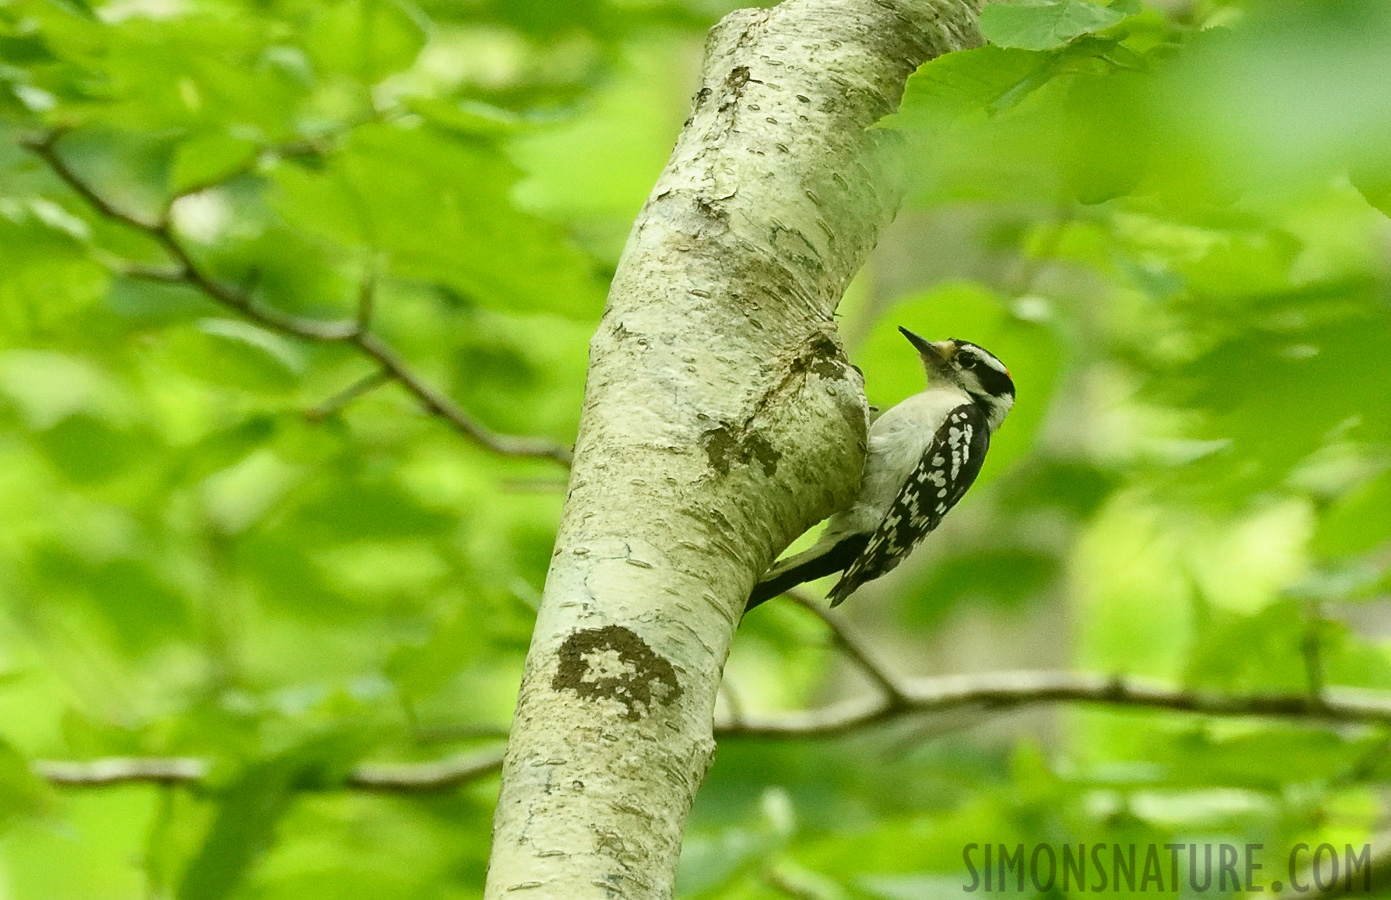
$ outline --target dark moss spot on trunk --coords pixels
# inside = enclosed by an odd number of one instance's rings
[[[722,423],[716,427],[701,434],[700,443],[707,453],[710,466],[721,474],[727,474],[737,465],[748,465],[756,461],[765,475],[774,475],[782,454],[758,431],[740,433],[728,424]]]
[[[739,459],[739,442],[728,426],[723,424],[703,433],[700,438],[701,445],[707,453],[709,465],[721,474],[728,474]]]
[[[807,364],[810,371],[821,378],[839,378],[844,376],[848,363],[841,348],[827,336],[821,335],[810,345]]]
[[[745,66],[736,66],[730,72],[725,81],[729,93],[721,103],[719,108],[720,112],[726,112],[735,106],[741,98],[744,87],[752,80],[749,68]]]
[[[610,625],[573,633],[560,647],[558,668],[552,680],[552,689],[574,691],[581,699],[594,700],[614,699],[625,706],[627,719],[634,720],[653,713],[655,705],[668,706],[683,694],[674,670],[668,661],[654,652],[636,633],[622,626]]]
[[[759,464],[765,475],[771,475],[775,473],[781,454],[769,441],[760,434],[756,432],[749,436],[745,444],[745,450],[748,456]]]
[[[828,336],[819,333],[813,337],[810,342],[793,361],[791,369],[794,374],[809,372],[823,378],[843,378],[848,370],[852,369],[839,346]]]

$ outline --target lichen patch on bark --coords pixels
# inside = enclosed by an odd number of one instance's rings
[[[559,662],[551,687],[556,690],[570,690],[584,700],[613,700],[623,705],[628,719],[635,720],[652,713],[655,705],[668,706],[681,696],[682,691],[671,663],[657,654],[633,630],[616,625],[578,631],[568,637],[558,650]]]

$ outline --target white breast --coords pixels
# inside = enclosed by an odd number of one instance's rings
[[[868,436],[868,450],[860,491],[853,506],[831,518],[830,529],[841,533],[869,532],[876,528],[909,475],[918,464],[931,441],[951,410],[971,402],[969,394],[954,385],[935,386],[906,399],[883,414],[871,426]]]

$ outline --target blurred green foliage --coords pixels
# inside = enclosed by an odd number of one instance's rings
[[[496,782],[423,796],[380,796],[333,788],[359,759],[435,759],[505,730],[562,500],[564,473],[551,462],[498,457],[468,442],[390,383],[338,407],[328,401],[373,370],[359,353],[270,331],[184,286],[128,277],[126,267],[170,265],[158,241],[94,211],[21,143],[56,128],[63,159],[118,210],[144,221],[163,213],[203,270],[270,307],[307,318],[354,316],[363,279],[377,282],[373,327],[418,373],[493,430],[571,441],[578,418],[586,351],[609,271],[686,114],[705,30],[729,7],[713,0],[343,0],[0,0],[0,829],[0,897],[478,897]],[[979,341],[1010,364],[1020,395],[976,489],[912,561],[843,608],[860,634],[903,675],[1038,667],[1139,674],[1218,692],[1308,691],[1314,683],[1391,690],[1391,403],[1391,7],[1380,0],[1020,1],[986,10],[987,47],[930,61],[910,80],[901,112],[880,125],[905,135],[916,180],[910,204],[844,302],[842,324],[872,402],[885,407],[918,389],[920,375],[894,327]],[[1005,715],[969,710],[826,740],[726,741],[692,818],[680,880],[683,897],[933,898],[962,891],[964,844],[1212,841],[1359,845],[1384,822],[1391,739],[1384,729],[1085,708]],[[744,624],[728,669],[728,700],[756,710],[812,708],[867,688],[805,611],[772,603]],[[29,773],[34,759],[199,755],[213,764],[208,788],[53,789]]]

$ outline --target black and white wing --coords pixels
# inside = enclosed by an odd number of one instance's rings
[[[938,526],[944,516],[961,498],[977,477],[988,449],[990,434],[985,414],[974,404],[964,404],[951,411],[858,557],[850,565],[828,595],[834,608],[864,583],[882,576],[902,561],[923,538]]]

